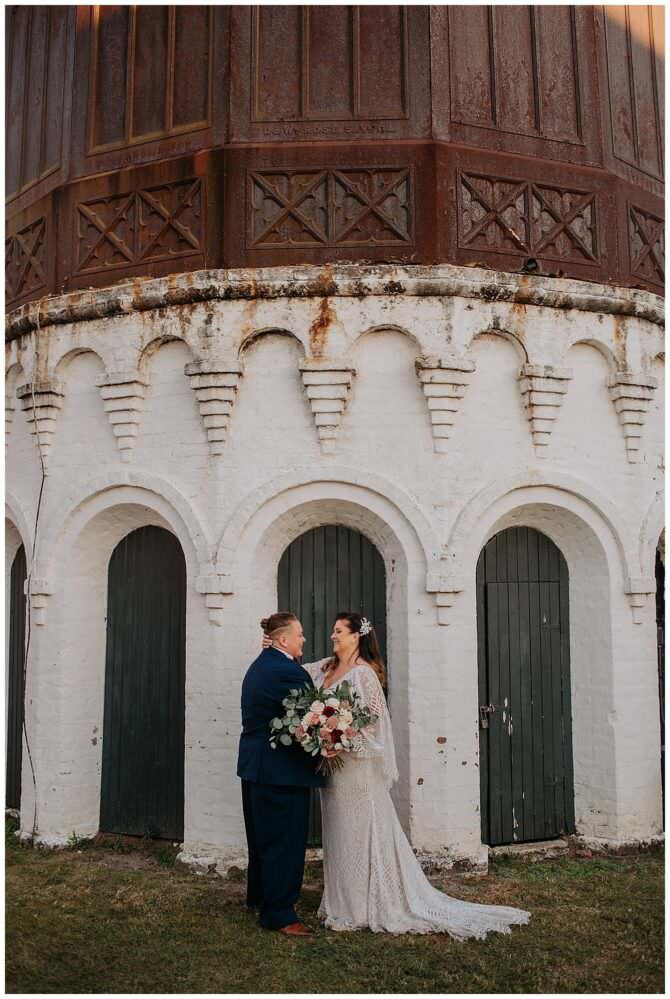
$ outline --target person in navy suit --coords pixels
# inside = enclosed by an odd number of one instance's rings
[[[302,886],[308,829],[310,789],[324,785],[324,778],[316,773],[317,760],[309,755],[299,745],[271,747],[269,740],[271,719],[284,714],[283,700],[291,690],[311,685],[311,678],[298,662],[305,640],[300,622],[292,613],[278,613],[260,622],[272,642],[249,667],[242,684],[241,705],[243,730],[240,737],[237,774],[242,780],[242,800],[249,859],[247,877],[247,907],[259,909],[260,926],[296,936],[308,936],[312,933],[297,917],[294,907]]]

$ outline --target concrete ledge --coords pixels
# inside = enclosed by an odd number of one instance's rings
[[[480,268],[449,265],[421,266],[328,264],[321,267],[313,266],[207,270],[175,274],[162,278],[135,279],[110,287],[51,296],[22,306],[7,315],[6,339],[10,340],[41,327],[80,322],[136,312],[209,301],[347,297],[364,298],[369,296],[456,297],[636,317],[662,326],[664,319],[664,303],[661,297],[649,292],[576,280],[502,272]]]

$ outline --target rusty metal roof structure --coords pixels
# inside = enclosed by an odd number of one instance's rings
[[[525,270],[659,292],[663,286],[663,7],[529,6],[187,6],[16,6],[7,8],[6,285],[8,309],[51,294],[209,268],[250,268],[335,261],[473,265],[511,272]]]

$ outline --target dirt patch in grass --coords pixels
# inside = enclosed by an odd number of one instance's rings
[[[532,911],[531,922],[508,935],[494,934],[481,941],[456,942],[444,934],[421,936],[328,932],[318,925],[316,913],[322,890],[320,864],[309,864],[299,911],[316,929],[315,942],[296,941],[262,930],[244,905],[244,873],[229,880],[198,876],[174,866],[165,844],[101,843],[50,852],[19,845],[9,836],[6,841],[6,987],[8,992],[63,993],[311,993],[536,993],[663,992],[664,982],[663,953],[663,849],[622,857],[564,857],[540,862],[498,857],[485,877],[466,877],[447,872],[430,879],[449,894],[470,901],[521,906]]]

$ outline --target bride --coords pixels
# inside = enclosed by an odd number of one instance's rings
[[[398,775],[390,719],[383,691],[384,669],[375,632],[370,622],[358,613],[338,613],[331,635],[334,656],[304,666],[316,686],[327,690],[347,679],[378,720],[358,733],[353,751],[340,755],[344,766],[330,777],[325,788],[320,789],[322,816],[324,891],[318,913],[329,929],[340,931],[368,928],[375,932],[408,933],[445,932],[456,939],[483,938],[490,931],[510,933],[510,925],[527,923],[531,914],[518,908],[471,903],[449,896],[430,885],[401,828],[389,790]]]

